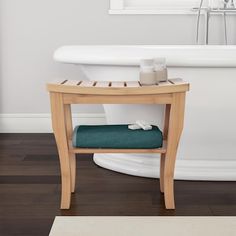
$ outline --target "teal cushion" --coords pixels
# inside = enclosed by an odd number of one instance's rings
[[[132,130],[128,129],[128,125],[82,125],[78,126],[74,129],[73,138],[73,146],[80,148],[105,148],[110,149],[108,148],[117,149],[147,149],[158,148],[162,147],[163,139],[162,133],[157,126],[153,126],[152,130],[145,131],[141,129],[139,130]]]

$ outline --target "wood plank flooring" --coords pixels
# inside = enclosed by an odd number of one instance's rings
[[[124,175],[100,168],[95,165],[92,160],[92,155],[79,155],[77,158],[77,179],[76,192],[72,197],[72,206],[70,210],[60,210],[60,187],[59,164],[57,151],[54,138],[52,134],[0,134],[0,235],[3,236],[46,236],[49,232],[55,216],[59,215],[98,216],[210,216],[236,216],[236,182],[213,182],[179,181],[175,181],[176,206],[176,210],[165,210],[163,196],[159,191],[159,180],[142,178]]]

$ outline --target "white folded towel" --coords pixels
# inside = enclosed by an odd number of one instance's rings
[[[128,126],[129,129],[134,130],[140,129],[147,130],[152,130],[152,125],[151,125],[148,123],[142,120],[137,120],[135,124],[132,124]]]

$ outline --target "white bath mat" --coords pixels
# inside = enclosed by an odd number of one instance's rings
[[[236,235],[236,217],[82,217],[72,216],[70,217],[56,217],[49,236],[159,236],[212,236],[210,235],[219,236],[231,236]]]

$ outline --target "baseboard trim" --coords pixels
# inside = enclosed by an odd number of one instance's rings
[[[51,115],[47,113],[42,113],[44,114],[0,114],[0,133],[52,133],[51,119]],[[101,113],[76,113],[72,115],[74,124],[104,124],[106,120],[105,118],[105,114]]]

